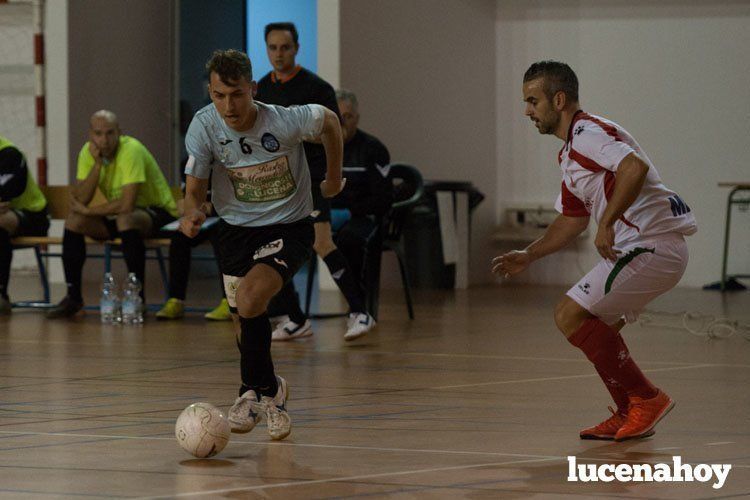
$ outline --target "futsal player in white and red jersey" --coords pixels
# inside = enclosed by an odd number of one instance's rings
[[[562,249],[587,228],[591,216],[597,225],[595,244],[602,260],[561,298],[555,309],[555,323],[570,343],[582,350],[595,367],[617,405],[608,419],[579,433],[582,439],[613,439],[617,441],[651,436],[655,426],[674,406],[673,400],[648,380],[631,357],[619,332],[626,322],[632,322],[650,301],[674,287],[682,277],[688,261],[688,252],[684,237],[696,232],[696,222],[690,209],[677,194],[663,184],[653,164],[630,134],[614,122],[584,112],[579,105],[577,76],[567,64],[554,61],[543,61],[532,64],[524,75],[523,90],[526,114],[542,134],[552,134],[565,142],[558,155],[562,176],[561,192],[556,203],[559,215],[542,237],[523,250],[510,252],[493,259],[493,272],[507,278],[523,271],[534,261]]]

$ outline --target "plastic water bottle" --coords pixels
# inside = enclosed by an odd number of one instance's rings
[[[134,273],[129,273],[123,292],[122,309],[122,320],[123,324],[139,324],[143,323],[142,299],[140,298],[141,286],[140,282]]]
[[[102,287],[102,292],[100,300],[100,316],[102,324],[116,324],[121,321],[120,304],[120,300],[113,274],[108,272],[104,276]]]

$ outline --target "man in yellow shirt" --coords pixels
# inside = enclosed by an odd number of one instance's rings
[[[49,220],[47,212],[47,201],[30,174],[23,154],[7,139],[0,135],[0,316],[11,313],[11,304],[8,294],[8,287],[12,256],[11,236],[45,236],[49,227]]]
[[[100,240],[112,239],[119,236],[122,240],[122,248],[128,271],[135,273],[140,281],[144,283],[145,259],[144,238],[153,234],[176,217],[177,208],[166,180],[153,156],[137,139],[121,134],[117,118],[112,111],[100,110],[93,114],[90,121],[89,140],[82,148],[78,156],[77,181],[71,192],[71,211],[65,222],[63,241],[63,264],[67,287],[67,296],[46,314],[49,318],[70,317],[82,309],[81,276],[86,256],[85,235]],[[88,206],[98,187],[108,202],[95,206]]]

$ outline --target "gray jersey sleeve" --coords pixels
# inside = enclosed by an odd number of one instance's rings
[[[325,108],[321,105],[315,104],[308,104],[310,105],[295,106],[285,109],[286,114],[285,121],[288,125],[289,139],[293,142],[309,141],[319,137],[322,132],[325,112]]]
[[[189,156],[185,172],[188,175],[203,179],[209,178],[211,173],[211,165],[213,161],[213,155],[211,151],[211,141],[207,132],[205,124],[201,122],[198,118],[193,118],[186,134],[185,143],[187,152]]]

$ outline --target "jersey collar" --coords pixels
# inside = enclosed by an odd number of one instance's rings
[[[271,79],[273,83],[286,83],[296,77],[302,68],[301,65],[296,65],[293,71],[288,75],[281,78],[277,77],[275,71],[271,71]]]
[[[577,121],[581,120],[581,119],[585,118],[586,114],[582,109],[578,109],[574,114],[568,129],[566,144],[572,142],[572,134],[573,128]]]

